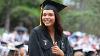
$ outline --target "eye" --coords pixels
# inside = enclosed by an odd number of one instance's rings
[[[52,13],[47,14],[50,16],[51,16],[55,15]]]
[[[43,16],[46,16],[46,13],[43,13]]]

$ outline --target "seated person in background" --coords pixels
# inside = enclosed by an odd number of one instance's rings
[[[79,50],[74,50],[74,56],[85,56],[84,51],[83,53],[82,49],[77,49]]]
[[[7,44],[6,40],[7,42],[7,37],[9,33],[8,32],[4,32],[2,36],[0,38],[0,56],[7,56],[9,51],[9,49],[7,48]]]
[[[27,29],[23,28],[24,29],[19,29],[15,30],[17,31],[17,34],[15,38],[15,42],[20,42],[19,45],[16,46],[16,48],[20,49],[21,56],[25,55],[25,51],[28,51],[28,43],[27,45],[29,38],[29,36],[27,32]]]
[[[15,31],[14,31],[10,33],[9,34],[7,40],[8,38],[7,43],[9,43],[10,48],[12,46],[16,49],[17,48],[20,52],[19,51],[20,55],[21,56],[27,55],[26,54],[27,51],[28,53],[28,47],[27,43],[28,43],[29,36],[26,30],[25,30],[21,28],[17,28],[17,30],[15,27]],[[11,49],[12,51],[12,48]]]

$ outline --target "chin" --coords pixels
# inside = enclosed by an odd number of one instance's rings
[[[48,26],[52,26],[51,25],[47,24],[44,25],[48,27]]]
[[[53,26],[55,24],[51,23],[45,23],[43,24],[47,27]]]

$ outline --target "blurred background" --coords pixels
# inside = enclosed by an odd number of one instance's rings
[[[60,3],[61,3],[67,6],[69,6],[63,10],[59,13],[61,15],[61,19],[62,25],[64,29],[64,33],[69,36],[70,35],[74,33],[74,36],[76,32],[85,33],[87,35],[88,33],[89,37],[91,34],[91,36],[96,38],[95,40],[97,41],[96,39],[100,39],[100,29],[99,31],[100,27],[100,0],[52,0]],[[9,33],[13,32],[16,28],[17,27],[19,26],[27,28],[28,29],[24,31],[28,33],[29,35],[30,33],[32,28],[33,28],[38,25],[39,25],[40,13],[41,12],[40,9],[40,4],[45,0],[0,0],[0,39],[2,39],[2,37],[5,32]]]
[[[62,3],[68,6],[67,8],[66,8],[62,11],[60,13],[62,17],[62,22],[64,30],[68,30],[73,32],[76,31],[80,31],[88,33],[97,35],[98,37],[100,34],[100,30],[99,32],[100,24],[99,26],[100,22],[100,19],[99,21],[100,15],[100,9],[99,4],[100,6],[100,0],[88,0],[90,1],[84,0],[54,0],[54,1]],[[39,5],[45,0],[0,0],[0,8],[1,6],[0,11],[0,34],[2,34],[3,30],[3,29],[7,31],[12,31],[14,28],[15,27],[19,25],[21,23],[30,30],[31,29],[39,24],[40,13],[40,9]]]

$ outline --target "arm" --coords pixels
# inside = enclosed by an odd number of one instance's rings
[[[34,29],[30,36],[29,41],[29,56],[44,56],[40,46],[39,43],[37,35],[35,31]]]

